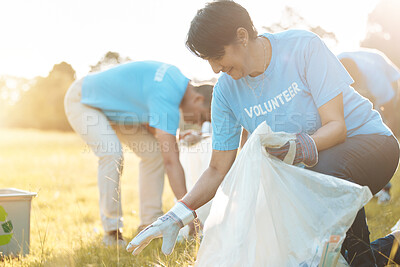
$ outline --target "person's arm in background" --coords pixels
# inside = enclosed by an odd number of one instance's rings
[[[344,114],[343,99],[343,95],[342,93],[337,96],[320,107],[318,110],[321,120],[322,126],[315,133],[311,135],[316,145],[318,151],[324,150],[344,142],[346,138],[347,130],[345,123]]]
[[[160,145],[162,156],[164,161],[164,165],[168,178],[171,187],[174,194],[177,199],[180,199],[187,193],[184,171],[179,159],[179,150],[178,145],[176,140],[176,136],[170,134],[162,130],[152,128],[155,130],[149,130],[154,134]]]

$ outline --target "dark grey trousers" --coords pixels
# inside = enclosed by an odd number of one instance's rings
[[[353,137],[347,138],[345,142],[323,151],[319,152],[319,160],[317,165],[310,169],[314,171],[334,176],[339,178],[348,180],[358,184],[368,186],[374,195],[383,188],[391,179],[397,168],[399,160],[399,145],[397,140],[394,136],[371,135],[359,135]],[[390,250],[394,239],[391,235],[377,240],[370,244],[369,232],[366,220],[364,207],[358,213],[352,225],[348,231],[342,247],[342,253],[351,266],[361,267],[368,266],[385,266],[387,262],[385,256],[389,256]],[[396,256],[400,259],[400,251]]]

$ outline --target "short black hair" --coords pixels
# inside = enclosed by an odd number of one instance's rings
[[[228,1],[226,0],[207,3],[205,7],[197,11],[196,15],[192,21],[187,37],[186,44],[189,50],[197,56],[205,59],[222,57],[225,52],[223,47],[231,44],[236,41],[237,33],[237,29],[242,27],[248,31],[250,39],[256,39],[258,34],[246,9],[233,1]]]
[[[214,86],[211,84],[204,84],[200,85],[193,85],[193,89],[204,97],[204,104],[203,104],[206,108],[211,109],[211,104],[213,89]]]

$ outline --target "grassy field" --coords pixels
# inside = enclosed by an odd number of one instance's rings
[[[105,248],[101,242],[103,232],[99,217],[97,181],[96,175],[97,169],[97,159],[88,149],[82,141],[74,133],[43,132],[32,130],[8,130],[0,129],[0,167],[1,173],[0,188],[13,187],[39,193],[32,201],[31,228],[31,253],[26,257],[19,259],[6,259],[0,262],[0,266],[84,266],[88,267],[101,266],[186,266],[193,265],[198,245],[196,241],[179,244],[171,256],[165,257],[160,250],[160,240],[154,242],[137,257],[133,257],[122,248]],[[122,178],[122,196],[124,219],[124,238],[129,241],[132,237],[139,223],[138,212],[137,171],[138,158],[132,152],[126,152],[125,157],[125,166]],[[367,206],[367,215],[371,233],[371,240],[386,235],[400,217],[400,189],[399,174],[393,178],[392,200],[388,205],[378,206],[374,198]],[[164,193],[164,211],[168,210],[173,204],[173,196],[167,182]]]

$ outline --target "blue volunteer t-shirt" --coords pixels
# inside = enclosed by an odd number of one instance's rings
[[[239,145],[241,129],[242,127],[251,133],[264,121],[276,132],[282,131],[292,133],[306,132],[311,135],[321,127],[321,121],[317,109],[343,92],[344,114],[348,137],[363,134],[370,134],[391,135],[391,131],[384,125],[378,112],[372,109],[372,104],[356,92],[350,85],[354,82],[340,62],[323,43],[318,36],[310,32],[301,30],[290,30],[279,33],[262,35],[271,41],[272,51],[271,61],[265,73],[256,77],[247,77],[235,80],[223,72],[214,88],[212,104],[213,150],[230,150],[237,149]],[[255,92],[250,88],[255,88]]]
[[[175,136],[179,123],[180,115],[179,110],[179,106],[187,87],[189,80],[174,66],[160,62],[150,61],[141,61],[123,64],[99,73],[90,74],[84,78],[82,89],[82,98],[81,103],[100,109],[112,121],[124,124],[149,124],[149,126],[162,130]]]

